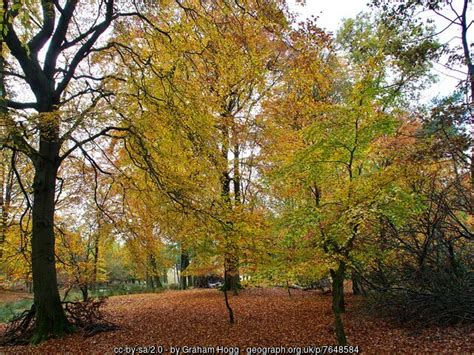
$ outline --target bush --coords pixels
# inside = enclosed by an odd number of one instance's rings
[[[374,290],[370,294],[372,303],[381,314],[391,316],[403,323],[409,323],[427,325],[441,325],[461,323],[474,323],[474,272],[466,271],[457,275],[450,272],[444,272],[437,270],[427,270],[421,274],[415,272],[412,278],[403,282],[397,287]]]

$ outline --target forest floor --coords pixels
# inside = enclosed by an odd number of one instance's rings
[[[247,348],[253,346],[263,347],[318,346],[335,344],[330,295],[322,295],[316,292],[292,291],[292,298],[283,289],[244,289],[238,297],[230,296],[230,303],[234,310],[236,323],[230,326],[222,292],[213,289],[204,290],[170,291],[157,294],[142,294],[110,297],[105,307],[107,318],[119,326],[118,330],[84,338],[77,334],[60,339],[53,339],[37,346],[0,347],[0,353],[28,353],[47,354],[60,352],[98,354],[113,353],[120,350],[124,352],[136,346],[135,351],[168,349],[181,347],[181,355],[188,346],[188,351],[200,349],[195,347],[215,347],[216,354],[219,346],[230,347],[240,347],[241,354],[247,354]],[[347,294],[347,312],[343,315],[349,344],[359,347],[359,352],[376,354],[383,353],[474,353],[474,328],[465,326],[459,327],[428,328],[422,331],[401,328],[385,320],[369,316],[360,305],[361,299]]]
[[[3,303],[9,303],[14,302],[25,299],[32,299],[33,295],[25,291],[15,291],[5,290],[0,288],[0,304]]]

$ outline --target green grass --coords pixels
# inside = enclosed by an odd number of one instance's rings
[[[5,303],[0,303],[0,323],[6,323],[16,315],[30,308],[33,302],[33,300],[29,299],[24,299],[22,300],[13,302]]]

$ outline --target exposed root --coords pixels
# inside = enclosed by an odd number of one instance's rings
[[[30,309],[23,312],[17,315],[10,320],[4,333],[0,337],[0,345],[15,345],[28,344],[32,336],[34,331],[35,321],[35,315],[36,313],[34,304]]]
[[[63,302],[65,312],[68,320],[75,330],[85,337],[89,337],[102,332],[116,330],[118,327],[113,323],[105,319],[100,309],[104,305],[106,298],[96,300],[91,300],[84,302]],[[28,344],[33,336],[36,323],[36,315],[35,304],[31,308],[16,316],[9,322],[4,333],[0,335],[0,345],[15,345]]]
[[[107,321],[102,314],[101,309],[105,302],[106,298],[100,298],[102,299],[77,302],[64,302],[65,312],[71,324],[85,337],[89,337],[101,332],[116,330],[117,326],[111,322]]]

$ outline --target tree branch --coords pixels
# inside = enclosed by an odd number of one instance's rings
[[[120,127],[107,127],[105,128],[99,132],[81,141],[76,141],[76,143],[73,147],[68,150],[60,157],[60,161],[62,161],[73,152],[77,149],[80,148],[87,143],[91,142],[93,141],[99,137],[103,136],[107,136],[107,132],[113,131],[130,132],[130,128]]]

